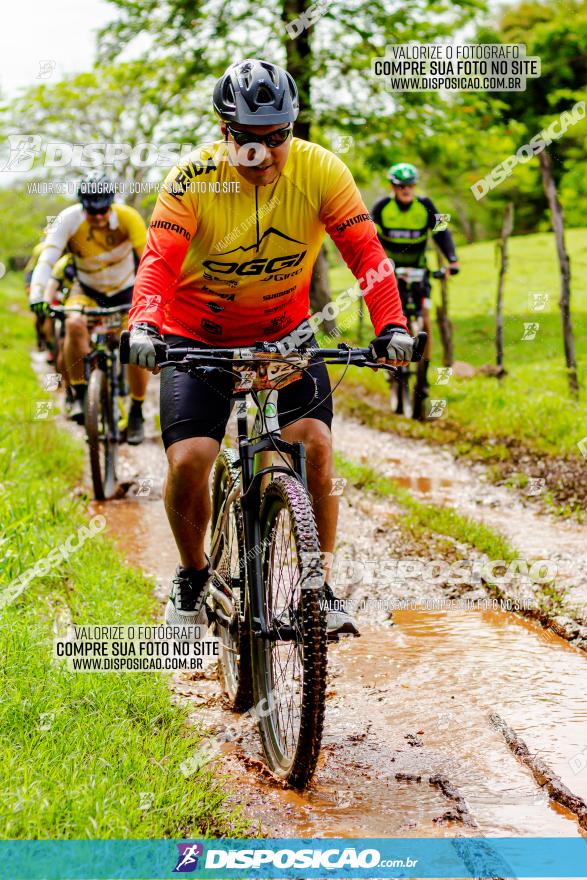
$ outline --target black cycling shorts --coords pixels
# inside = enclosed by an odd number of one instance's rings
[[[96,302],[98,307],[103,308],[116,307],[126,305],[131,305],[133,296],[133,286],[128,287],[115,294],[108,295],[95,290],[80,282],[79,283],[82,292]]]
[[[234,383],[231,374],[216,370],[205,379],[193,377],[172,367],[167,367],[161,371],[160,418],[163,442],[166,449],[176,442],[195,437],[210,437],[222,443],[233,402],[231,391]],[[330,428],[333,416],[331,389],[327,368],[322,362],[313,364],[302,374],[302,378],[280,389],[278,395],[278,415],[281,428],[303,417],[318,419]],[[179,347],[211,347],[189,338],[173,335],[165,335],[166,344]],[[307,344],[316,345],[313,337]]]
[[[413,301],[416,314],[421,314],[424,300],[429,300],[431,296],[431,285],[428,275],[420,284],[412,284],[410,293]],[[408,286],[403,279],[399,278],[397,280],[400,297],[404,314],[406,314],[406,304],[408,296]]]

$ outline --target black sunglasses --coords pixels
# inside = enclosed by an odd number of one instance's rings
[[[110,203],[106,205],[94,205],[90,204],[82,205],[87,214],[94,216],[104,215],[108,213],[111,207]]]
[[[292,132],[292,125],[276,130],[265,135],[257,134],[252,132],[233,129],[229,124],[226,124],[226,131],[231,134],[234,140],[239,146],[243,146],[253,143],[262,143],[269,148],[275,148],[284,144]]]

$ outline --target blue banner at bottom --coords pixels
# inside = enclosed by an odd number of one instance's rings
[[[321,839],[187,840],[34,841],[0,841],[0,880],[164,880],[182,875],[213,880],[250,877],[271,878],[369,878],[502,878],[587,878],[587,840],[582,838],[456,838]]]

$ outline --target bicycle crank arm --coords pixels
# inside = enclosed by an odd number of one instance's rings
[[[226,623],[230,623],[231,619],[236,614],[236,607],[233,600],[225,593],[217,588],[214,584],[210,584],[208,592],[210,597],[218,604],[228,619]]]

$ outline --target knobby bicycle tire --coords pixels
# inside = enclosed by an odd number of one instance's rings
[[[90,459],[92,481],[96,500],[105,500],[113,495],[116,483],[116,445],[113,441],[114,427],[111,397],[106,373],[100,369],[94,369],[90,376],[87,393],[85,423]]]
[[[225,584],[229,586],[237,612],[229,629],[217,621],[217,633],[220,644],[220,659],[219,664],[223,688],[234,710],[245,711],[253,705],[253,691],[251,666],[248,603],[246,597],[246,571],[243,520],[239,502],[235,501],[231,505],[222,533],[211,560],[217,587],[221,590]],[[215,530],[217,521],[223,510],[225,499],[241,478],[234,450],[223,449],[217,458],[213,478],[212,507],[212,535]]]
[[[291,475],[279,475],[268,486],[263,497],[260,513],[264,607],[269,629],[274,627],[284,609],[279,609],[279,588],[283,581],[283,571],[278,568],[283,558],[283,527],[288,519],[292,565],[291,577],[294,581],[288,616],[292,638],[288,641],[251,636],[254,692],[257,708],[257,721],[267,761],[274,773],[296,788],[304,788],[311,779],[319,756],[324,722],[327,662],[326,614],[322,604],[323,594],[321,577],[316,578],[316,566],[306,564],[308,560],[319,561],[319,542],[310,497],[300,482]],[[281,659],[288,650],[297,661],[298,669],[293,668],[290,690],[298,707],[289,707],[289,717],[284,717],[281,691],[287,690],[278,686]],[[299,717],[291,716],[294,710]]]

